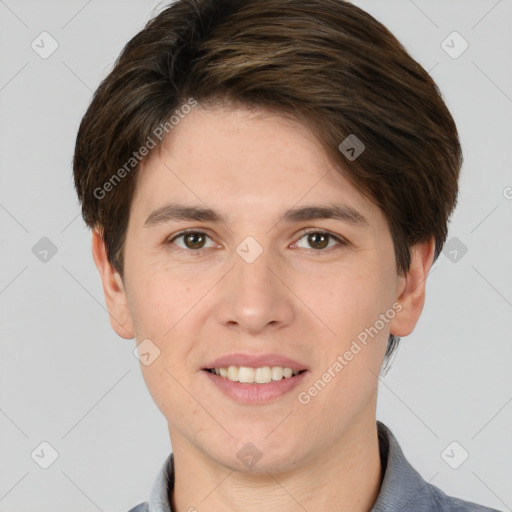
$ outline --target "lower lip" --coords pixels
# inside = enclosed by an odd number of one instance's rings
[[[228,396],[238,402],[244,404],[258,404],[267,403],[278,399],[288,393],[300,384],[303,380],[307,372],[307,370],[295,376],[263,384],[251,383],[241,383],[232,381],[227,378],[219,376],[203,370],[203,372],[209,380]]]

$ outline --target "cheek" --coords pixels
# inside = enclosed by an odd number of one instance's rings
[[[194,292],[198,287],[185,282],[176,270],[166,268],[161,262],[148,260],[142,265],[133,265],[132,272],[134,277],[130,286],[129,303],[134,323],[135,334],[137,339],[149,338],[159,340],[167,337],[180,318],[184,317],[193,306],[196,293]]]
[[[141,365],[142,374],[148,389],[158,407],[166,418],[172,418],[177,413],[168,405],[187,402],[188,396],[183,391],[182,385],[186,385],[190,376],[190,369],[187,364],[189,360],[189,354],[193,347],[193,334],[186,328],[192,317],[190,315],[202,294],[192,286],[160,271],[156,271],[139,276],[138,287],[134,292],[133,308],[135,312],[134,319],[135,334],[138,341],[149,339],[154,343],[158,355],[150,365]],[[193,400],[186,406],[192,411],[197,405]]]
[[[392,306],[394,297],[393,292],[393,279],[386,269],[380,269],[370,264],[367,268],[355,267],[345,268],[334,274],[304,283],[300,293],[307,298],[307,303],[311,311],[317,315],[330,330],[332,336],[339,340],[338,348],[342,348],[347,342],[353,339],[364,329],[371,326],[378,320],[380,315]]]
[[[194,348],[194,335],[193,326],[201,322],[197,317],[200,302],[215,281],[208,279],[198,279],[165,267],[159,262],[146,266],[146,270],[138,271],[136,280],[130,288],[130,307],[134,324],[135,336],[139,343],[147,339],[156,345],[159,355],[151,365],[142,367],[143,375],[156,401],[160,391],[169,394],[174,377],[181,382],[188,369],[190,351]]]
[[[332,425],[332,435],[347,428],[351,422],[366,410],[372,410],[369,406],[375,398],[380,370],[387,344],[391,315],[386,322],[382,321],[380,315],[386,313],[392,305],[393,299],[389,282],[385,276],[362,272],[344,280],[329,281],[329,285],[324,294],[317,293],[312,297],[311,309],[322,310],[321,317],[324,322],[334,333],[325,330],[325,335],[319,336],[316,345],[319,364],[307,387],[299,390],[302,394],[299,399],[303,412],[320,431],[324,424]]]
[[[327,381],[326,392],[317,404],[322,402],[336,404],[344,410],[351,409],[367,399],[373,393],[388,341],[390,323],[395,313],[392,307],[395,298],[393,294],[395,283],[392,271],[386,266],[378,267],[373,263],[365,268],[353,268],[323,281],[323,289],[316,288],[314,293],[309,293],[310,307],[329,329],[317,341],[318,353],[322,353],[317,375],[320,379],[319,388]]]

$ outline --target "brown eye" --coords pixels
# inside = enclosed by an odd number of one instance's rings
[[[199,252],[200,250],[209,248],[205,245],[210,237],[203,232],[197,231],[186,231],[178,234],[171,239],[167,241],[167,244],[174,244],[181,249]],[[209,246],[213,248],[213,245]]]
[[[302,248],[323,252],[323,248],[324,249],[328,247],[330,248],[337,245],[342,246],[348,245],[343,239],[328,232],[322,231],[311,231],[304,234],[296,244]],[[307,246],[300,246],[300,240],[306,239]],[[334,245],[329,243],[334,240]]]
[[[184,235],[184,242],[187,247],[191,249],[196,249],[201,248],[204,244],[205,240],[205,236],[203,236],[204,234],[197,232],[191,232],[193,233],[188,233]]]
[[[308,237],[308,243],[313,247],[316,249],[322,249],[326,247],[327,247],[329,240],[329,235],[328,235],[321,233],[311,233],[307,235]]]

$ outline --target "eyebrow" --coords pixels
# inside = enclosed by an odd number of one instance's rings
[[[333,219],[342,221],[355,226],[368,226],[369,224],[365,217],[355,209],[346,205],[311,205],[287,210],[282,217],[283,221],[290,223],[308,220],[323,219]],[[175,203],[171,203],[161,207],[151,212],[144,223],[144,227],[150,227],[172,221],[183,221],[187,220],[194,221],[203,222],[226,223],[225,219],[219,213],[212,209],[195,206],[189,206]]]

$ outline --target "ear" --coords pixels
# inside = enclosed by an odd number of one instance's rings
[[[432,238],[427,242],[415,245],[411,251],[411,263],[410,268],[406,275],[399,278],[397,302],[401,304],[402,308],[393,319],[390,324],[390,333],[400,337],[409,335],[413,330],[418,321],[424,306],[426,279],[432,265],[433,261],[435,246],[435,240]]]
[[[127,298],[123,282],[120,275],[114,268],[108,260],[103,237],[99,230],[95,228],[92,232],[92,252],[93,258],[102,280],[103,289],[112,327],[119,336],[125,339],[134,339],[134,334],[132,317],[128,305]]]

